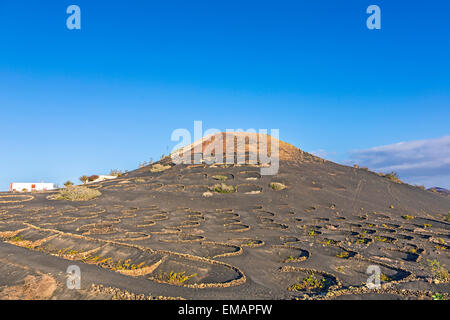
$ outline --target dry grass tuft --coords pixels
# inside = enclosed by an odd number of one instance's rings
[[[164,171],[170,169],[171,167],[170,165],[166,165],[157,164],[153,165],[150,169],[150,172],[155,173]]]
[[[396,172],[392,171],[392,172],[385,174],[387,173],[379,173],[379,175],[397,183],[403,183],[403,182],[399,177],[399,176]]]

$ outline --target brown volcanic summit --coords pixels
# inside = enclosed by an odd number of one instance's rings
[[[253,154],[256,159],[260,160],[260,154],[270,157],[271,156],[276,157],[280,160],[285,161],[323,161],[323,160],[310,154],[305,152],[290,144],[282,141],[266,134],[247,132],[222,132],[207,136],[173,153],[181,157],[186,154],[191,154],[191,159],[193,159],[193,155],[197,153],[201,153],[205,156],[216,156],[218,149],[222,151],[224,160],[227,161],[227,154],[233,155],[231,162],[236,162],[236,155],[240,153],[245,154],[245,163],[249,162],[250,155]],[[278,151],[278,155],[272,153],[274,147]]]
[[[117,179],[86,185],[102,194],[97,198],[87,201],[54,200],[53,193],[0,194],[0,298],[25,298],[44,292],[41,298],[135,298],[180,297],[190,299],[343,299],[347,298],[428,299],[437,292],[448,298],[450,292],[448,271],[450,243],[450,198],[402,183],[363,169],[344,166],[315,157],[281,141],[270,139],[269,145],[278,142],[280,147],[280,166],[277,175],[261,175],[262,164],[174,164],[169,156],[155,164],[127,173]],[[82,275],[81,290],[67,290],[65,272],[69,265],[79,265]],[[382,286],[378,291],[366,288],[368,267],[376,265],[380,269]],[[183,149],[193,157],[195,145],[200,145],[204,157],[211,142],[206,139]],[[249,157],[261,147],[261,135],[257,135],[258,144],[248,142],[244,144]],[[234,157],[242,150],[232,147]],[[238,138],[241,134],[232,132],[231,137]]]

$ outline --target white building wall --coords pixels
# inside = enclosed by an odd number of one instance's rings
[[[21,192],[25,189],[28,191],[38,191],[51,190],[55,189],[55,185],[52,183],[11,183],[8,191],[12,191]]]

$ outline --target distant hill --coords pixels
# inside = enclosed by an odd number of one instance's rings
[[[434,192],[439,193],[446,196],[450,196],[450,190],[444,188],[438,187],[432,187],[434,188],[430,188],[427,190]]]

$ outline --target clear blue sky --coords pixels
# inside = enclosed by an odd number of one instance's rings
[[[11,181],[26,182],[43,180],[60,184],[69,179],[75,181],[82,174],[107,173],[113,168],[133,170],[142,161],[158,158],[175,144],[169,138],[175,128],[193,128],[193,120],[202,120],[206,128],[279,128],[281,139],[308,151],[325,150],[331,160],[345,161],[350,151],[407,141],[438,138],[450,134],[450,46],[449,1],[352,0],[340,1],[245,1],[241,0],[213,1],[83,1],[12,1],[0,0],[0,190],[5,190]],[[81,7],[82,30],[67,30],[66,25],[66,7],[75,3]],[[366,9],[371,3],[381,6],[382,30],[366,29]]]

